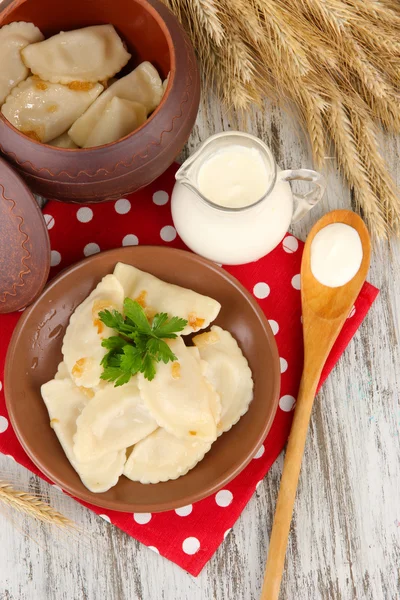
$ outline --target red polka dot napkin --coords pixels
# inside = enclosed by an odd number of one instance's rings
[[[86,505],[107,520],[194,575],[198,574],[222,542],[285,444],[290,429],[302,368],[302,334],[300,292],[300,267],[303,244],[289,234],[272,253],[255,263],[226,268],[254,294],[269,320],[279,348],[282,378],[279,406],[273,426],[264,444],[247,468],[223,490],[196,504],[162,514],[142,514],[120,513]],[[62,269],[96,252],[126,245],[155,244],[185,248],[172,225],[169,198],[173,186],[176,167],[172,166],[161,178],[145,189],[118,201],[83,207],[50,201],[43,210],[51,241],[51,278]],[[334,347],[323,372],[322,383],[336,363],[368,311],[378,292],[376,288],[366,283]],[[9,424],[3,393],[0,386],[0,452],[11,456],[18,462],[45,479],[24,452]],[[1,344],[0,351],[0,381],[3,377],[6,348],[20,313],[0,315]]]

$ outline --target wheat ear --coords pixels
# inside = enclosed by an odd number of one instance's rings
[[[74,523],[69,519],[35,496],[15,489],[12,485],[5,481],[0,479],[0,501],[9,506],[27,515],[43,522],[53,524],[62,527],[74,527]]]
[[[351,187],[353,189],[357,207],[362,210],[363,214],[369,225],[374,236],[381,237],[387,237],[387,226],[385,222],[383,208],[377,198],[368,176],[367,170],[362,158],[359,153],[359,145],[356,140],[352,124],[350,120],[347,108],[340,99],[335,99],[327,112],[326,119],[327,126],[331,133],[334,143],[338,160],[341,165]]]

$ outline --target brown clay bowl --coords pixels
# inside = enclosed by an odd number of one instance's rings
[[[117,249],[95,255],[62,272],[50,283],[37,301],[25,311],[16,328],[7,354],[5,374],[5,390],[7,406],[13,427],[26,452],[41,471],[62,488],[81,500],[112,510],[135,512],[157,512],[177,508],[197,501],[217,491],[242,471],[256,453],[271,427],[278,404],[280,381],[279,357],[274,336],[262,311],[255,300],[235,278],[216,265],[196,255],[179,250],[144,246]],[[163,483],[146,485],[131,481],[122,476],[117,485],[105,493],[95,494],[86,489],[67,459],[50,425],[47,411],[40,394],[41,385],[53,377],[62,358],[61,349],[63,336],[72,311],[83,301],[104,275],[112,272],[117,261],[132,264],[169,282],[184,286],[217,299],[223,307],[215,323],[229,330],[236,338],[249,362],[255,382],[254,397],[247,412],[231,430],[219,437],[203,460],[183,477]]]
[[[161,103],[148,120],[137,130],[119,141],[93,149],[66,150],[52,147],[32,140],[17,130],[0,114],[0,150],[11,164],[17,169],[34,192],[48,198],[81,203],[97,202],[120,197],[147,185],[163,173],[179,154],[187,140],[197,115],[200,93],[200,82],[194,51],[185,33],[175,17],[159,0],[68,0],[67,4],[50,0],[13,0],[0,14],[0,27],[14,21],[29,21],[38,26],[46,37],[53,35],[61,30],[69,30],[90,25],[110,23],[114,25],[126,43],[133,58],[124,70],[128,72],[143,60],[151,61],[164,79],[170,71],[168,88]]]

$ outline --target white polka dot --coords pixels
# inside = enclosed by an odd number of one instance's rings
[[[178,516],[184,517],[190,515],[193,509],[192,503],[188,505],[177,509],[175,511]]]
[[[285,395],[280,398],[279,403],[280,408],[285,412],[290,412],[294,406],[296,400],[293,396],[289,395]]]
[[[0,380],[0,392],[2,390],[3,386],[2,382]]]
[[[82,207],[80,208],[79,208],[76,214],[78,220],[82,223],[86,223],[91,221],[93,217],[93,212],[91,208],[87,207]]]
[[[264,282],[259,282],[254,286],[253,291],[254,296],[259,299],[264,299],[269,296],[270,292],[270,288],[268,284]]]
[[[277,321],[270,319],[272,320],[268,320],[270,326],[274,335],[278,335],[277,334],[279,330],[279,325],[277,322]]]
[[[198,551],[200,547],[200,543],[198,539],[195,537],[188,537],[183,541],[182,546],[183,552],[184,552],[189,555],[193,555],[194,554]]]
[[[98,244],[96,243],[91,242],[86,245],[83,250],[84,255],[87,257],[100,252],[100,248]]]
[[[98,516],[100,517],[107,522],[111,524],[111,520],[109,516],[105,514],[99,514]]]
[[[221,490],[216,494],[215,499],[217,505],[221,507],[226,507],[230,505],[233,499],[233,494],[229,490],[223,489],[225,490]]]
[[[43,215],[46,223],[47,229],[49,230],[53,228],[55,223],[55,220],[53,216],[49,214],[45,214]]]
[[[172,226],[165,226],[160,230],[160,235],[163,241],[167,242],[171,242],[175,239],[177,234],[175,228]]]
[[[256,486],[256,490],[258,490],[261,485],[263,481],[264,480],[261,480],[257,482]]]
[[[51,266],[56,266],[60,264],[61,260],[61,255],[58,251],[54,250],[52,250],[51,253],[51,260],[50,262]]]
[[[299,290],[300,290],[301,286],[301,278],[299,273],[292,278],[291,283],[294,289]]]
[[[160,554],[159,550],[156,547],[152,546],[148,546],[148,548],[157,554]]]
[[[52,484],[52,487],[59,491],[60,493],[64,493],[61,487],[56,484]]]
[[[281,373],[283,373],[287,371],[288,367],[288,363],[285,358],[280,357],[280,369]]]
[[[168,202],[169,198],[168,192],[161,190],[154,193],[152,198],[154,203],[155,204],[159,206],[164,205]]]
[[[226,538],[232,530],[232,528],[229,528],[229,529],[225,531],[224,535],[224,539],[226,539]]]
[[[133,517],[136,523],[141,524],[141,525],[146,524],[150,521],[152,517],[151,513],[135,513],[134,512]]]
[[[132,234],[128,234],[123,238],[122,243],[123,246],[127,246],[138,245],[139,243],[138,237],[136,235]]]
[[[348,316],[349,319],[353,317],[356,312],[356,310],[355,306],[353,306]]]
[[[131,204],[129,200],[125,199],[120,199],[116,201],[115,205],[115,209],[118,214],[125,214],[129,212],[131,208]]]
[[[298,241],[295,237],[291,236],[289,236],[284,239],[282,244],[285,251],[285,252],[289,253],[293,253],[297,251],[298,247]]]
[[[258,450],[254,457],[252,458],[257,459],[258,459],[262,457],[265,451],[265,449],[264,445],[261,445],[261,446]]]

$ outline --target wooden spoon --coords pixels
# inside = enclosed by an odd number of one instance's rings
[[[351,211],[337,210],[327,214],[314,225],[307,239],[304,249],[301,270],[301,289],[304,344],[304,368],[286,453],[269,548],[261,600],[278,600],[289,532],[302,460],[314,398],[324,364],[350,312],[366,278],[370,262],[370,240],[368,232],[361,218]],[[359,234],[363,249],[363,258],[359,271],[351,281],[345,285],[337,288],[326,287],[318,282],[312,274],[310,264],[310,254],[311,244],[316,234],[327,225],[340,222],[352,226]]]

